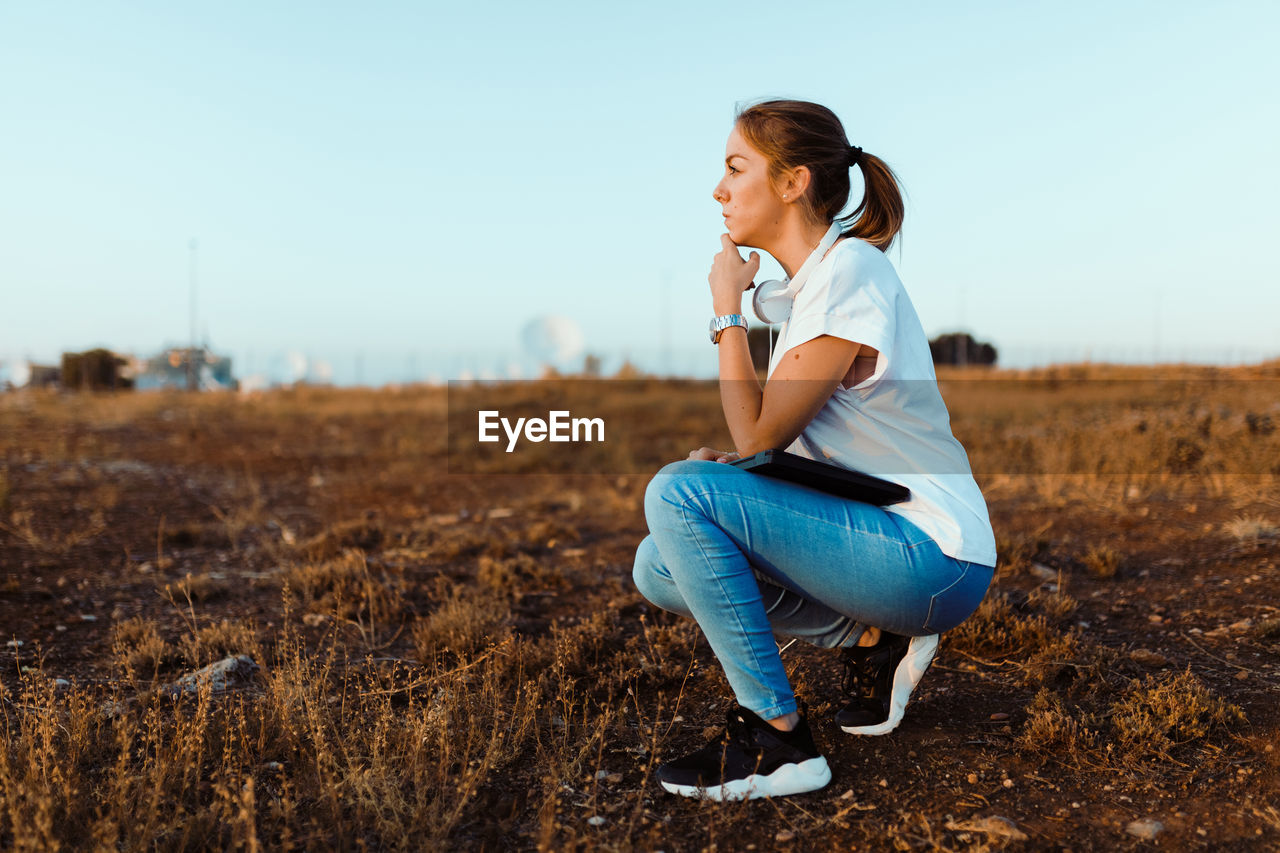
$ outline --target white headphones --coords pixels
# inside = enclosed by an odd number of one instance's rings
[[[794,298],[809,276],[812,270],[821,260],[841,235],[841,225],[837,222],[833,222],[819,243],[794,276],[785,280],[769,280],[755,286],[752,301],[754,313],[763,322],[771,325],[785,322],[790,315]]]

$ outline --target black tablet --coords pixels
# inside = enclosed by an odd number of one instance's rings
[[[887,505],[905,501],[911,494],[906,487],[873,476],[775,449],[765,451],[729,463],[745,470],[797,483],[822,491],[874,505]]]

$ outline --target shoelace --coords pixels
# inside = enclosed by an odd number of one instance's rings
[[[859,654],[853,649],[846,649],[842,659],[844,670],[842,688],[845,694],[852,698],[865,699],[873,699],[879,674],[885,664],[888,650],[874,648],[863,654]]]
[[[733,745],[746,754],[759,756],[765,751],[765,747],[758,743],[754,737],[752,728],[745,718],[738,713],[736,709],[731,709],[727,712],[726,723],[726,730],[721,736],[720,743]]]

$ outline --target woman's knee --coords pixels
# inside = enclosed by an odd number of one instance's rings
[[[662,570],[659,552],[650,534],[642,540],[637,549],[634,561],[632,576],[636,587],[646,599],[653,601],[652,591],[657,580],[658,572]]]
[[[681,460],[666,465],[657,472],[646,487],[644,502],[646,519],[651,523],[673,509],[684,505],[688,499],[697,493],[707,477],[724,474],[725,464],[704,460]]]
[[[646,536],[637,549],[632,575],[636,588],[647,601],[663,609],[674,612],[687,614],[687,608],[669,571],[662,561],[660,553],[651,536]]]

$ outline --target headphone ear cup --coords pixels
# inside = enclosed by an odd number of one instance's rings
[[[789,288],[789,282],[777,280],[770,280],[758,284],[753,291],[752,303],[754,312],[761,321],[771,325],[781,323],[787,320],[790,314],[794,295]]]

